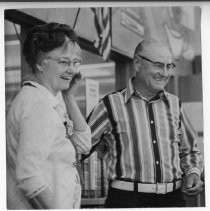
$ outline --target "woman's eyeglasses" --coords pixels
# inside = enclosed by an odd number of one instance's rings
[[[81,64],[82,60],[80,59],[75,59],[71,61],[68,57],[55,58],[51,57],[45,57],[45,59],[50,59],[55,61],[62,66],[67,67],[67,66],[71,66],[71,63],[74,68],[78,68]]]
[[[167,64],[160,62],[155,62],[143,56],[137,55],[136,56],[145,60],[153,64],[156,70],[157,69],[164,69],[165,65],[167,67],[165,68],[169,71],[172,70],[177,66],[173,63]]]

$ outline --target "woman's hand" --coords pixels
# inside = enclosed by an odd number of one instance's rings
[[[81,73],[79,72],[75,74],[72,79],[70,83],[70,85],[68,89],[67,90],[63,90],[62,93],[63,97],[65,97],[69,95],[74,95],[78,86],[80,81],[81,81],[82,77]]]

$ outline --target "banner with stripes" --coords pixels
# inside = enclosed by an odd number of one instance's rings
[[[103,59],[106,60],[108,59],[110,54],[111,48],[111,27],[110,12],[110,8],[104,7],[100,8],[91,8],[94,14],[94,21],[97,33],[95,37],[94,44],[94,45],[99,51],[100,55],[102,55]]]

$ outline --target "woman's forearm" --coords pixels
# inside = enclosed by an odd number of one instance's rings
[[[83,132],[86,131],[87,127],[86,121],[85,120],[76,102],[74,95],[70,94],[68,96],[64,96],[63,98],[66,106],[67,112],[70,118],[73,122],[74,126],[74,130],[79,132]]]
[[[50,192],[49,188],[44,189],[42,192],[41,192],[32,198],[29,199],[30,202],[35,209],[56,209],[55,204],[52,193]]]

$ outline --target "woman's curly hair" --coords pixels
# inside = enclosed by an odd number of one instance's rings
[[[76,34],[71,27],[65,24],[61,24],[53,22],[50,23],[41,25],[37,25],[33,27],[32,27],[27,36],[23,46],[23,55],[24,55],[27,62],[30,66],[31,67],[33,72],[35,72],[35,65],[37,62],[38,56],[40,52],[44,52],[45,53],[53,50],[57,48],[62,46],[66,41],[66,37],[68,37],[70,41],[74,43],[78,43],[78,38]]]

